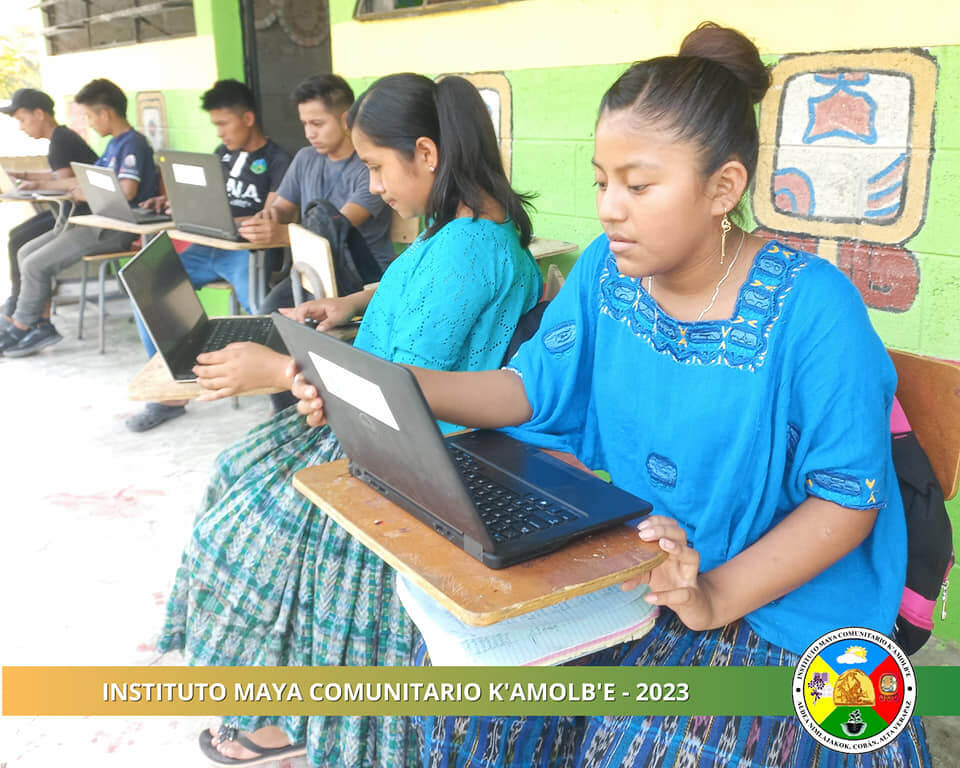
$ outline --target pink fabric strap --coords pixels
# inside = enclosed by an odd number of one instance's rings
[[[899,614],[916,626],[932,632],[933,626],[932,616],[936,605],[936,600],[931,601],[911,589],[905,588]]]
[[[902,433],[911,431],[911,428],[903,409],[895,396],[892,408],[890,422],[890,430],[892,434]]]

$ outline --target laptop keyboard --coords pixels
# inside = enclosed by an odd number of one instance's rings
[[[199,351],[200,353],[218,350],[233,342],[250,341],[265,343],[273,327],[273,323],[270,317],[255,318],[251,317],[243,317],[224,320],[220,319],[213,324],[213,330],[207,338]]]
[[[576,515],[547,498],[534,494],[517,493],[485,477],[482,465],[465,452],[455,446],[449,446],[452,455],[487,529],[494,541],[501,542],[528,535],[576,519]]]

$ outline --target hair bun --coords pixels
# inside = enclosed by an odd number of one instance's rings
[[[682,57],[696,57],[712,61],[723,66],[736,76],[747,88],[754,104],[761,102],[770,84],[770,77],[767,69],[760,58],[759,52],[755,44],[739,31],[707,21],[702,23],[685,37],[681,45],[678,55]]]

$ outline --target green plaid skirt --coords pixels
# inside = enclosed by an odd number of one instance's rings
[[[182,650],[190,664],[215,666],[274,665],[410,666],[416,629],[395,595],[395,573],[292,487],[292,475],[303,468],[341,458],[344,454],[330,428],[311,429],[292,407],[252,430],[246,437],[220,454],[183,556],[167,606],[167,614],[157,650]],[[294,743],[306,740],[312,765],[403,767],[407,762],[413,745],[406,717],[233,717],[226,722],[248,731],[267,725],[281,726]]]

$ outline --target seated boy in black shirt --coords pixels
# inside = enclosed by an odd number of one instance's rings
[[[23,132],[35,139],[45,138],[49,140],[48,156],[49,170],[7,174],[13,178],[22,179],[19,189],[59,189],[68,190],[68,179],[75,177],[69,163],[74,162],[93,164],[98,156],[78,134],[68,127],[57,123],[54,114],[54,101],[49,95],[36,89],[25,88],[14,92],[10,105],[1,111],[15,118]],[[0,306],[0,325],[7,326],[15,309],[20,287],[20,274],[17,257],[20,247],[31,240],[53,229],[56,219],[51,211],[45,210],[11,229],[8,235],[8,247],[11,283],[11,295]]]

